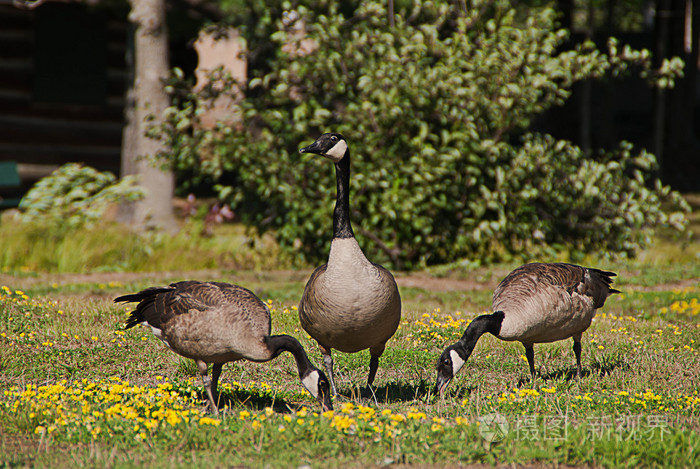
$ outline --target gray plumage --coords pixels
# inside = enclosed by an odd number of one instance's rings
[[[302,384],[317,398],[324,408],[331,408],[329,383],[324,374],[312,366],[303,348],[295,338],[285,335],[270,336],[271,318],[267,305],[251,292],[240,286],[218,282],[183,281],[171,284],[167,287],[152,287],[135,294],[118,297],[114,302],[139,302],[135,310],[130,314],[125,327],[127,329],[141,323],[149,326],[155,335],[177,354],[195,360],[202,377],[212,411],[218,413],[215,396],[219,376],[224,363],[243,359],[258,362],[271,360],[284,351],[294,354]],[[207,375],[208,363],[213,363],[211,380]]]
[[[603,306],[608,296],[620,291],[611,288],[612,279],[616,273],[564,263],[530,263],[519,267],[506,276],[498,285],[493,296],[492,306],[494,314],[478,316],[469,326],[460,340],[446,349],[438,361],[438,378],[435,391],[443,392],[449,382],[468,359],[477,341],[483,333],[488,332],[505,341],[519,341],[524,345],[532,379],[535,375],[534,360],[534,344],[550,342],[573,338],[577,367],[577,376],[581,376],[581,334],[589,328],[597,309]]]

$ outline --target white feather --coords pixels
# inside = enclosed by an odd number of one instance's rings
[[[450,352],[450,356],[452,361],[452,368],[453,366],[452,375],[456,376],[459,370],[461,369],[465,362],[455,350],[451,350]]]
[[[346,141],[341,139],[341,140],[325,153],[324,157],[325,156],[334,162],[339,162],[344,156],[347,150],[347,145]]]
[[[152,333],[159,339],[167,346],[172,349],[172,348],[168,342],[164,337],[162,333],[162,330],[151,325],[147,322],[145,321],[140,324],[142,324],[151,328]]]
[[[320,376],[318,371],[314,370],[314,371],[310,372],[307,376],[302,379],[302,383],[306,389],[310,392],[312,396],[317,397],[319,396],[318,384]]]

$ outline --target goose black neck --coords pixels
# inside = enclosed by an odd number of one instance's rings
[[[310,370],[314,368],[299,341],[293,337],[288,335],[277,335],[273,336],[267,336],[265,339],[266,344],[272,353],[272,358],[277,357],[281,352],[287,351],[291,353],[295,359],[300,377],[303,378]]]
[[[335,163],[337,187],[337,197],[334,212],[334,238],[345,239],[355,237],[353,232],[350,220],[349,195],[350,186],[349,182],[350,176],[350,155],[348,149],[343,157],[339,162]]]
[[[496,335],[500,332],[501,327],[504,316],[504,312],[498,311],[492,314],[480,315],[471,322],[458,342],[466,353],[467,358],[470,355],[477,342],[482,335],[487,332]]]

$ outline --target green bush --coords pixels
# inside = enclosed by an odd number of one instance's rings
[[[143,191],[137,186],[133,177],[128,176],[118,180],[111,172],[100,172],[93,168],[75,163],[70,163],[61,167],[35,184],[20,201],[19,207],[22,213],[19,217],[21,221],[53,226],[55,228],[65,228],[70,229],[93,225],[102,219],[108,206],[122,202],[138,200],[143,197]]]
[[[280,245],[315,263],[327,256],[335,188],[334,167],[327,161],[297,154],[297,148],[312,142],[321,132],[336,131],[347,136],[352,154],[351,203],[353,226],[369,258],[403,268],[447,262],[466,257],[483,263],[515,255],[531,258],[545,249],[567,249],[574,259],[590,251],[630,255],[645,242],[645,230],[668,222],[681,231],[686,224],[680,212],[667,216],[661,209],[665,201],[673,212],[685,209],[682,199],[654,179],[655,157],[622,143],[619,148],[587,156],[573,144],[526,131],[535,117],[569,97],[573,83],[584,79],[616,76],[632,68],[660,86],[672,86],[679,62],[667,61],[659,72],[651,72],[648,51],[635,51],[612,40],[607,54],[586,43],[572,50],[561,50],[567,31],[557,30],[553,9],[533,9],[523,22],[506,0],[474,1],[466,13],[447,1],[415,2],[395,16],[395,27],[388,26],[385,2],[369,1],[344,15],[329,5],[328,14],[315,14],[301,6],[278,22],[279,31],[271,36],[278,47],[270,71],[251,78],[243,105],[246,122],[239,128],[203,129],[195,124],[210,95],[189,95],[179,79],[169,86],[176,99],[161,133],[172,143],[172,165],[201,179],[233,173],[235,182],[215,187],[260,233],[273,228]],[[304,24],[317,48],[305,55],[297,32]]]

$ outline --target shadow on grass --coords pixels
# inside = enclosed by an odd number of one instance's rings
[[[303,405],[292,404],[274,392],[259,392],[254,390],[234,389],[218,389],[217,404],[219,411],[226,415],[227,409],[232,410],[236,409],[261,411],[268,407],[272,408],[275,413],[289,413],[293,410],[300,410]],[[201,403],[201,407],[205,412],[209,412],[208,405],[208,399],[205,390],[200,386],[196,391],[197,400]],[[176,391],[181,395],[185,397],[189,397],[191,391],[185,389]]]
[[[372,402],[375,398],[378,403],[383,403],[388,404],[398,402],[407,402],[419,400],[425,400],[428,394],[428,390],[433,387],[423,379],[417,384],[413,384],[402,382],[392,382],[382,386],[372,388],[374,395],[365,388],[352,388],[343,390],[335,401],[337,403],[356,401],[363,401]]]
[[[623,370],[627,370],[631,367],[621,356],[603,356],[599,361],[598,359],[588,367],[582,367],[581,379],[597,375],[601,377],[611,374],[613,370],[618,369]],[[564,369],[555,370],[544,374],[536,373],[536,380],[548,381],[563,380],[568,382],[577,379],[576,372],[576,367],[572,366]],[[518,387],[531,385],[531,380],[529,375],[518,380]]]

